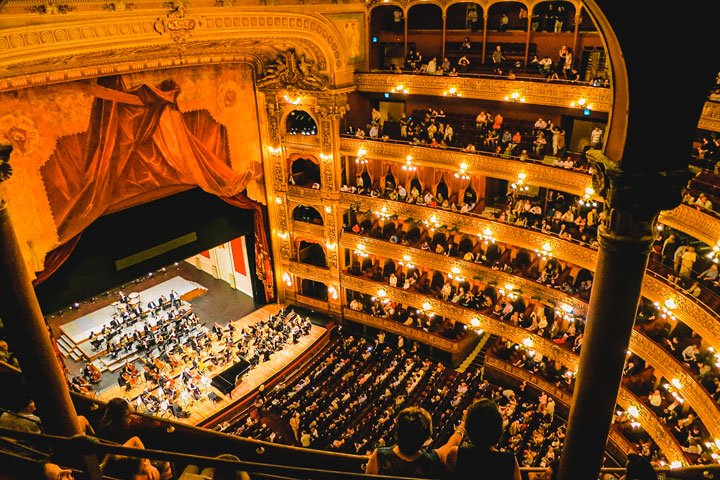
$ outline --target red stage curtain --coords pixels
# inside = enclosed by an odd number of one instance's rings
[[[241,195],[250,181],[263,173],[260,166],[252,164],[241,174],[230,168],[226,131],[206,110],[181,113],[176,102],[180,90],[178,84],[169,79],[155,86],[145,84],[127,89],[121,76],[101,77],[91,91],[95,96],[88,132],[59,139],[54,152],[42,168],[41,172],[61,243],[65,246],[101,215],[122,208],[126,208],[154,199],[153,192],[158,191],[157,199],[166,194],[170,186],[199,187],[210,194],[234,200],[236,207],[254,209],[258,241],[255,248],[266,257],[258,256],[258,265],[262,264],[263,280],[272,291],[272,274],[266,274],[265,263],[269,264],[267,242],[264,229],[258,227],[264,223],[259,205]]]
[[[46,255],[44,263],[44,270],[37,273],[33,285],[35,286],[43,282],[53,274],[69,257],[76,247],[82,234],[78,234],[67,242],[51,251]]]

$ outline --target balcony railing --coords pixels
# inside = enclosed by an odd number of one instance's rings
[[[324,226],[318,225],[296,220],[294,220],[292,224],[294,233],[306,234],[324,240],[325,236]]]

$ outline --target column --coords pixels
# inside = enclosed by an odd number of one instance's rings
[[[481,64],[485,64],[486,58],[486,51],[487,33],[489,14],[489,6],[486,6],[483,15],[483,36],[482,53],[482,57]]]
[[[581,14],[582,8],[582,4],[578,9],[576,13],[575,20],[575,25],[574,30],[572,51],[573,53],[573,58],[576,59],[581,58],[581,57],[578,51],[577,53],[578,43],[579,29],[582,18]]]
[[[641,286],[660,211],[673,208],[680,203],[680,190],[689,177],[688,172],[652,173],[622,172],[607,158],[592,163],[596,171],[593,180],[596,192],[605,199],[606,217],[600,226],[598,235],[600,246],[572,404],[568,420],[568,428],[560,466],[559,480],[572,480],[597,478],[604,453],[611,420],[614,413],[625,358],[640,296]],[[601,155],[596,149],[591,155],[596,159]]]
[[[23,377],[38,408],[42,421],[44,433],[70,437],[83,434],[70,394],[64,373],[55,352],[50,334],[39,305],[10,217],[6,202],[0,199],[0,275],[0,316],[4,321],[11,348],[17,356],[23,372]],[[81,458],[90,479],[100,478],[97,459],[92,455]],[[6,160],[13,149],[4,146],[0,150],[0,154]],[[0,184],[10,177],[0,179]]]
[[[446,45],[446,24],[447,14],[446,10],[443,10],[442,20],[443,22],[442,31],[442,35],[441,58],[438,59],[438,63],[441,65],[445,57]]]

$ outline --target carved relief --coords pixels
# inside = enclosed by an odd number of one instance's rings
[[[26,156],[34,153],[39,141],[39,133],[35,122],[29,117],[18,112],[14,112],[0,117],[0,144],[11,145],[14,147],[14,155],[16,158]]]
[[[297,55],[293,48],[279,55],[273,62],[270,62],[263,67],[263,76],[257,82],[258,88],[283,88],[292,87],[304,90],[323,90],[327,89],[329,82],[328,77],[319,73],[319,68],[316,62],[307,59],[305,55]]]
[[[205,20],[201,17],[192,17],[187,14],[187,4],[183,3],[174,3],[171,12],[164,18],[158,18],[154,25],[155,31],[162,35],[168,35],[176,42],[183,42],[187,41],[194,31],[202,29],[205,25]]]
[[[325,268],[300,263],[296,261],[289,261],[289,269],[292,274],[303,278],[327,284],[329,279],[329,270]]]
[[[696,207],[685,204],[684,203],[672,210],[660,212],[660,222],[665,224],[670,227],[688,234],[712,246],[720,239],[720,219]]]

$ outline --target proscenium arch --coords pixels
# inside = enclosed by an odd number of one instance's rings
[[[272,61],[278,52],[277,45],[280,40],[290,48],[310,52],[319,65],[321,72],[328,75],[331,85],[351,84],[353,71],[349,65],[342,37],[332,22],[319,15],[308,15],[286,12],[244,12],[237,8],[219,9],[191,7],[187,15],[196,20],[197,27],[187,33],[187,38],[176,43],[167,32],[159,34],[156,29],[157,15],[115,15],[87,20],[6,28],[0,34],[0,67],[18,74],[0,79],[0,91],[4,91],[108,75],[191,65],[230,63],[248,61],[258,67],[258,61],[249,61],[253,57]],[[282,31],[283,36],[279,38],[276,29]]]

